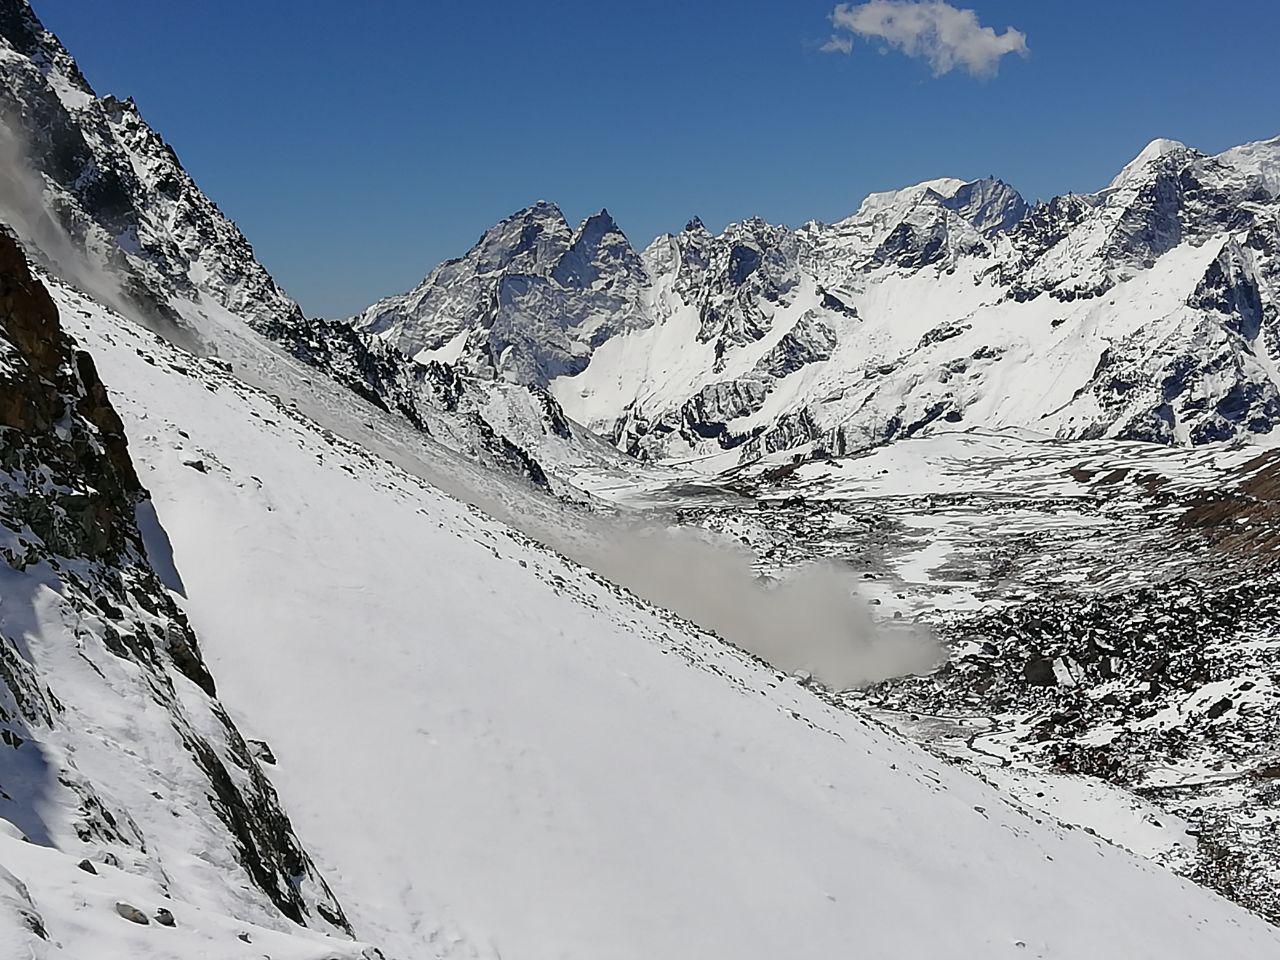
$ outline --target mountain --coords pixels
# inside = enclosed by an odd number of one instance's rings
[[[848,550],[865,535],[869,551],[899,548],[913,495],[851,508],[839,479],[863,459],[704,475],[631,459],[582,425],[649,459],[715,453],[727,465],[768,450],[833,451],[969,422],[990,405],[1014,424],[1047,371],[1090,380],[1090,364],[1039,356],[1059,310],[1093,351],[1128,304],[1168,311],[1117,354],[1102,388],[1079,396],[1097,422],[1140,411],[1147,388],[1117,386],[1148,347],[1168,360],[1186,388],[1162,401],[1176,416],[1167,443],[1205,443],[1203,460],[1223,456],[1218,421],[1245,433],[1270,417],[1267,393],[1241,390],[1226,408],[1214,399],[1265,366],[1274,277],[1261,146],[1246,161],[1213,160],[1174,145],[1149,152],[1120,186],[1031,208],[999,180],[943,180],[872,196],[852,218],[793,230],[758,219],[718,235],[696,220],[637,252],[604,210],[575,227],[546,203],[509,218],[415,290],[349,322],[304,317],[130,102],[96,95],[64,49],[21,0],[0,0],[0,103],[9,161],[2,166],[0,208],[21,239],[0,242],[0,954],[51,957],[1272,956],[1277,930],[1238,906],[1142,857],[1160,808],[1095,777],[1057,778],[1041,768],[1012,786],[941,756],[937,741],[917,746],[868,706],[938,709],[914,722],[978,741],[999,705],[1104,695],[1101,662],[1116,666],[1135,732],[1182,710],[1180,659],[1196,644],[1168,643],[1173,664],[1110,641],[1108,658],[1086,659],[1115,627],[1106,611],[1162,619],[1154,636],[1201,621],[1163,602],[1159,571],[1180,551],[1126,564],[1128,576],[1152,579],[1150,594],[1115,607],[1033,601],[1004,618],[980,614],[945,666],[863,695],[841,689],[918,667],[938,651],[922,625],[868,619],[903,584]],[[1095,486],[1134,497],[1104,510],[1067,483],[1095,476],[1038,447],[1022,480],[1054,496],[992,513],[953,491],[956,511],[977,526],[994,522],[991,570],[1009,566],[1006,540],[1030,551],[1044,532],[1026,528],[1036,518],[1078,511],[1124,544],[1135,518],[1157,523],[1170,513],[1170,473],[1207,472],[1198,458],[1158,471],[1154,444],[1130,450]],[[954,403],[916,429],[885,429],[881,407],[900,396],[897,417],[932,400],[919,371],[962,344],[966,369],[948,370]],[[1224,829],[1204,838],[1202,880],[1262,913]],[[1275,729],[1234,707],[1214,714],[1233,755],[1259,765]],[[1267,511],[1262,489],[1201,513],[1233,544]],[[1219,651],[1206,669],[1231,697],[1269,669],[1267,646],[1250,634],[1248,672]],[[1187,740],[1144,732],[1134,762],[1159,765]],[[877,465],[858,485],[918,483],[930,470]],[[1084,566],[1052,541],[1039,561],[1078,583]],[[1053,809],[1044,797],[1087,793],[1104,812]],[[1010,487],[1010,457],[996,449],[982,475]],[[1009,719],[1021,763],[1034,717]],[[1218,709],[1197,687],[1189,721]],[[1154,825],[1159,836],[1195,843],[1176,823]],[[1063,609],[1067,632],[1044,637],[1044,622]],[[1270,778],[1248,774],[1260,811]],[[713,514],[723,537],[688,526]],[[1272,870],[1262,842],[1248,870]],[[829,387],[871,391],[862,406]],[[811,551],[826,562],[799,565],[787,552]]]
[[[466,257],[436,269],[413,294],[382,301],[351,321],[410,355],[455,360],[473,377],[499,377],[549,390],[568,414],[634,455],[651,460],[703,458],[709,470],[779,452],[810,456],[841,455],[944,427],[1018,427],[1061,438],[1114,437],[1186,445],[1270,433],[1280,414],[1275,256],[1278,216],[1275,140],[1208,157],[1174,141],[1155,141],[1097,194],[1056,198],[1030,207],[1003,182],[944,179],[870,196],[855,215],[829,226],[814,222],[794,230],[750,219],[713,237],[699,221],[635,254],[609,221],[610,255],[594,266],[587,288],[560,264],[578,234],[590,234],[596,217],[571,232],[556,208],[540,203],[488,232]]]
[[[297,924],[349,938],[348,919],[299,841],[256,755],[221,705],[196,636],[178,602],[184,588],[150,494],[138,479],[123,426],[89,355],[64,332],[58,308],[11,236],[0,233],[0,342],[5,364],[0,382],[0,526],[3,592],[0,619],[0,846],[0,941],[10,956],[66,956],[57,941],[75,935],[78,894],[31,895],[56,876],[96,902],[128,887],[127,905],[158,925],[164,913],[180,918],[184,941],[193,951],[234,922],[278,939],[317,949],[325,937],[303,937]],[[41,856],[12,848],[19,841],[43,849]],[[22,868],[35,856],[37,877]],[[223,930],[223,950],[235,934]]]
[[[0,75],[0,116],[4,128],[5,176],[0,195],[6,214],[39,257],[107,300],[140,311],[156,324],[183,326],[200,310],[225,310],[253,321],[298,311],[258,262],[243,235],[196,186],[170,147],[144,122],[132,100],[97,96],[66,50],[41,24],[26,2],[5,2],[0,9],[0,35],[5,43]]]
[[[1236,168],[1259,177],[1272,195],[1280,194],[1280,136],[1272,139],[1244,145],[1229,150],[1220,155],[1221,160]]]
[[[505,379],[542,388],[560,376],[571,376],[584,369],[595,346],[643,324],[645,315],[639,296],[649,279],[640,258],[607,212],[602,210],[572,230],[557,206],[541,201],[489,229],[463,258],[440,265],[412,292],[371,305],[352,325],[382,339],[422,363],[437,360],[455,364],[472,375]]]
[[[67,52],[24,1],[4,0],[0,10],[0,210],[41,265],[123,312],[142,317],[153,329],[203,354],[234,350],[244,324],[383,408],[396,410],[459,451],[568,495],[578,495],[556,474],[559,460],[596,459],[609,454],[583,435],[577,442],[554,400],[480,381],[464,384],[447,369],[428,370],[405,364],[399,353],[344,326],[309,320],[268,274],[237,227],[196,186],[169,145],[146,124],[132,101],[97,95]],[[587,234],[575,248],[584,279],[594,256],[608,260],[609,238]]]

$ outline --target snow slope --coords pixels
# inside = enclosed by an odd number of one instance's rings
[[[174,898],[155,880],[130,874],[110,865],[98,864],[92,874],[79,867],[75,859],[59,851],[14,837],[8,823],[0,820],[0,956],[14,960],[158,960],[200,958],[223,960],[259,960],[266,955],[274,960],[367,960],[375,954],[365,952],[366,946],[300,928],[276,929],[212,908],[207,901],[199,904]],[[149,921],[143,925],[123,918],[119,912],[120,903],[141,911]],[[174,925],[161,924],[156,918],[161,910],[168,910]],[[46,936],[35,935],[34,926]]]
[[[137,478],[124,431],[91,360],[66,334],[58,309],[12,237],[0,233],[0,789],[2,956],[89,956],[109,958],[135,956],[143,943],[155,948],[220,939],[224,956],[239,939],[231,924],[276,931],[268,939],[295,942],[294,957],[329,953],[323,931],[348,941],[332,950],[353,957],[348,922],[294,832],[258,760],[219,702],[196,636],[170,593],[184,589],[152,502]],[[136,902],[117,910],[110,899],[123,893]],[[183,933],[165,932],[173,918]]]
[[[1238,169],[1244,170],[1261,178],[1272,195],[1280,195],[1280,136],[1268,140],[1242,145],[1231,149],[1219,155],[1219,159]]]
[[[1065,830],[1006,801],[995,789],[906,744],[867,718],[823,701],[794,681],[640,602],[302,417],[286,402],[248,388],[211,363],[191,361],[102,309],[63,290],[75,331],[101,359],[186,587],[185,606],[238,723],[269,742],[279,762],[272,775],[301,835],[361,935],[393,956],[568,957],[938,957],[1263,957],[1280,950],[1280,932],[1218,898],[1081,832]]]

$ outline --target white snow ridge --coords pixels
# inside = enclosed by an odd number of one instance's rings
[[[12,162],[0,182],[0,720],[0,960],[736,958],[1260,958],[1280,955],[1277,729],[1274,428],[1280,417],[1275,141],[1212,156],[1158,140],[1100,192],[1029,205],[1004,181],[941,179],[870,196],[850,218],[792,229],[753,218],[714,235],[698,220],[638,251],[606,210],[576,225],[543,200],[507,218],[413,289],[344,320],[305,317],[131,102],[98,95],[25,0],[0,0],[0,99]]]

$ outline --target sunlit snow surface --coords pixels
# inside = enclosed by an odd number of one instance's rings
[[[286,369],[256,372],[336,428],[328,433],[280,400],[248,388],[213,364],[183,355],[62,290],[65,324],[94,354],[121,414],[189,596],[184,601],[226,702],[246,735],[267,739],[280,762],[270,771],[296,827],[363,938],[395,956],[566,957],[1150,957],[1271,956],[1280,946],[1280,933],[1241,909],[1080,831],[1064,830],[857,714],[826,703],[796,683],[645,605],[341,437],[343,430],[367,429],[399,461],[464,487],[481,477],[324,385],[292,383]],[[50,925],[129,925],[55,878],[40,904]],[[162,944],[167,930],[128,930],[130,957],[184,955]],[[4,862],[15,875],[34,869],[20,858]]]

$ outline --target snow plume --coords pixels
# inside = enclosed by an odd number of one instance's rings
[[[1014,53],[1025,57],[1028,53],[1025,34],[1009,26],[1002,35],[981,24],[974,10],[957,8],[942,0],[871,0],[860,5],[839,4],[829,16],[836,31],[822,49],[827,52],[852,53],[854,36],[880,41],[908,56],[925,59],[938,77],[959,68],[977,77],[994,77],[1002,57]]]
[[[753,553],[733,540],[696,528],[647,524],[604,514],[572,511],[560,504],[527,500],[530,494],[507,500],[434,472],[414,471],[438,487],[645,600],[701,627],[777,668],[790,673],[806,672],[833,689],[850,689],[893,677],[929,671],[941,661],[940,647],[930,630],[918,625],[876,625],[851,573],[833,562],[815,562],[791,568],[775,580],[758,575]]]
[[[493,473],[440,449],[424,457],[421,436],[395,417],[359,408],[357,416],[345,415],[323,401],[312,386],[303,389],[281,377],[286,365],[253,368],[262,358],[237,356],[236,371],[266,391],[292,396],[299,411],[450,495],[642,598],[685,619],[786,672],[806,671],[833,689],[849,689],[892,677],[928,671],[941,661],[940,647],[929,629],[906,624],[875,625],[852,572],[829,562],[797,566],[774,581],[756,574],[754,555],[739,543],[698,528],[669,526],[572,506],[534,492],[522,482]]]
[[[939,661],[939,647],[930,632],[916,627],[887,628],[874,624],[850,574],[833,563],[813,563],[798,567],[771,581],[756,575],[752,553],[733,542],[694,529],[616,526],[600,521],[585,544],[559,544],[563,552],[634,593],[707,629],[783,671],[806,671],[832,688],[843,689],[933,668]]]
[[[652,520],[580,507],[536,492],[524,481],[495,472],[437,445],[396,414],[371,408],[351,390],[316,387],[313,370],[281,352],[264,351],[259,340],[242,340],[244,327],[231,327],[211,344],[219,355],[233,362],[237,376],[267,393],[284,397],[298,412],[431,485],[651,603],[668,610],[784,671],[807,671],[830,687],[842,689],[930,669],[940,661],[940,650],[932,634],[923,627],[874,625],[853,573],[835,564],[808,564],[771,581],[756,574],[754,554],[737,542],[697,528],[671,526]]]
[[[94,249],[92,233],[78,242],[65,228],[56,212],[56,198],[30,159],[31,153],[13,124],[5,123],[0,117],[0,218],[18,237],[30,258],[54,275],[119,313],[131,318],[185,350],[198,354],[204,352],[198,336],[169,317],[144,295],[131,293],[127,285],[128,267],[119,251]],[[113,254],[120,265],[112,265]]]
[[[62,279],[77,286],[95,298],[120,312],[125,298],[119,283],[91,263],[50,210],[43,179],[28,160],[29,154],[20,138],[9,125],[0,124],[0,215],[17,235],[30,254],[37,253],[43,265]]]

